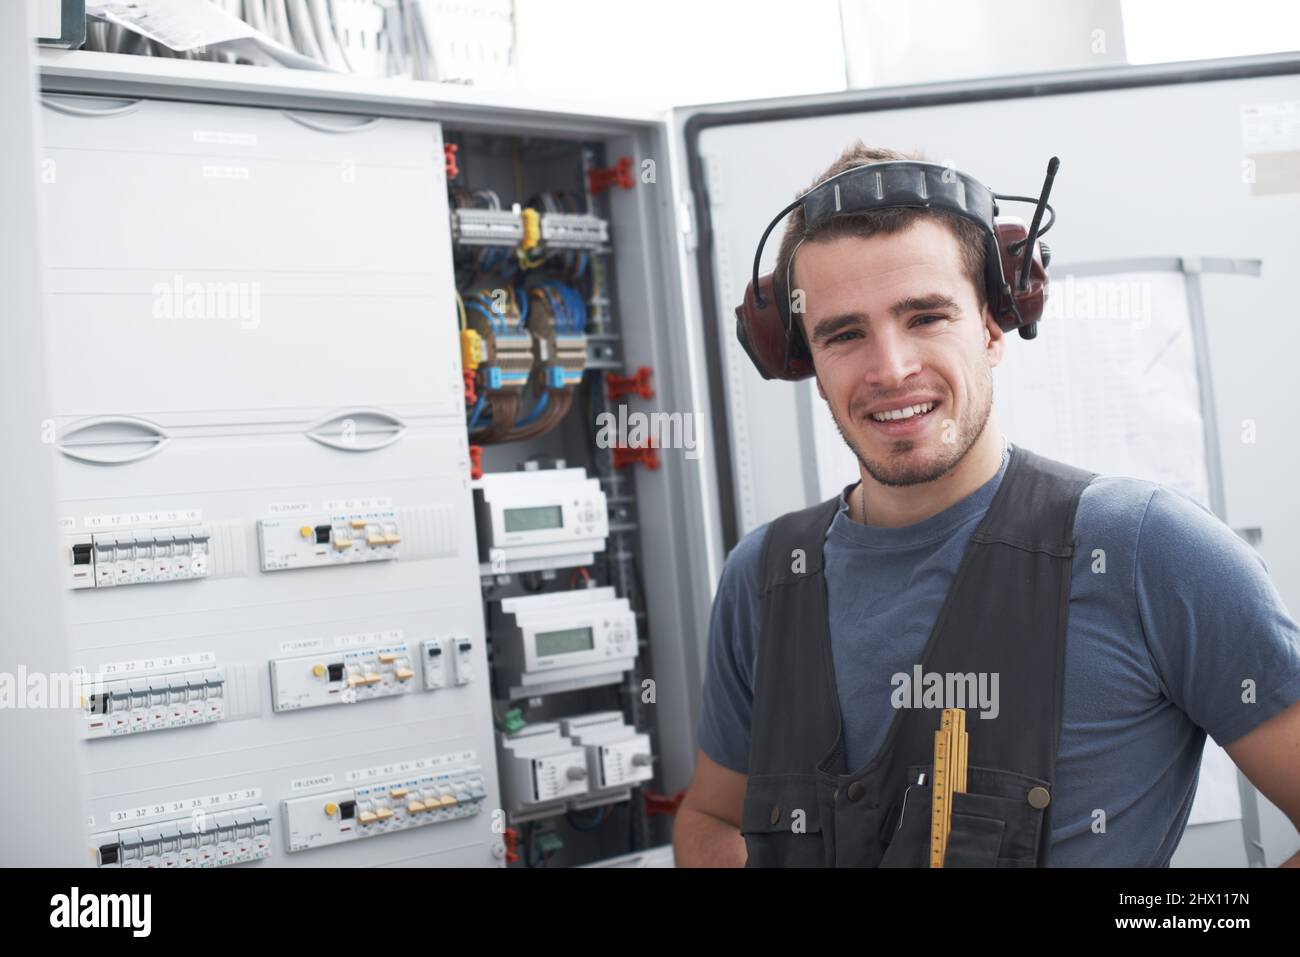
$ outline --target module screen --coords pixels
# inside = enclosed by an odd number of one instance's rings
[[[554,655],[590,650],[594,649],[594,636],[592,627],[586,627],[557,631],[538,633],[535,637],[536,650],[538,657],[548,657]]]
[[[563,524],[562,507],[557,505],[537,507],[509,509],[504,510],[504,528],[506,533],[532,531],[561,528]]]

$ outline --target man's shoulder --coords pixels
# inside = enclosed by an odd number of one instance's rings
[[[759,525],[747,532],[727,556],[723,572],[723,582],[727,584],[729,577],[733,584],[746,584],[756,592],[760,587],[763,555],[768,534],[774,524],[791,520],[798,516],[800,520],[825,518],[825,510],[832,506],[829,500],[805,508],[792,510]],[[837,498],[835,506],[840,507],[843,503]]]
[[[760,588],[763,547],[771,522],[764,522],[746,533],[728,555],[725,561],[718,593],[734,593],[757,594]]]
[[[1243,558],[1254,558],[1254,551],[1206,506],[1182,491],[1156,482],[1126,476],[1098,475],[1080,496],[1074,531],[1075,542],[1120,539],[1138,555],[1144,564],[1177,567],[1193,557],[1205,554],[1210,550],[1232,552]]]
[[[1159,491],[1172,491],[1156,482],[1123,475],[1097,474],[1083,490],[1080,497],[1077,521],[1097,520],[1111,527],[1118,525],[1139,525],[1152,497]]]

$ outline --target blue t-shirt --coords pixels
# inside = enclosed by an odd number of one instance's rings
[[[1052,866],[1167,866],[1181,837],[1193,802],[1206,732],[1221,745],[1228,745],[1300,699],[1300,635],[1258,554],[1212,514],[1183,494],[1140,479],[1098,476],[1082,493],[1077,511],[1067,637],[1062,725],[1053,797]],[[1006,455],[998,474],[966,498],[922,522],[899,528],[865,526],[850,519],[843,497],[823,545],[832,650],[850,771],[861,768],[877,753],[896,712],[891,704],[895,673],[913,674],[973,531],[986,512],[1007,469]],[[761,629],[760,570],[764,524],[745,535],[726,561],[712,611],[699,746],[713,761],[744,774],[748,769],[753,688]],[[1105,833],[1094,832],[1095,809],[1104,811]],[[1245,689],[1253,681],[1253,701]]]

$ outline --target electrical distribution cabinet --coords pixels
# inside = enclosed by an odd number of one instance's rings
[[[700,335],[685,324],[676,277],[681,255],[665,116],[579,114],[540,102],[527,108],[467,90],[457,101],[429,100],[429,85],[78,52],[43,55],[40,164],[46,231],[46,307],[53,400],[48,414],[61,506],[55,525],[70,653],[83,681],[77,706],[85,820],[50,825],[83,829],[91,863],[100,867],[309,866],[577,864],[668,842],[672,816],[658,813],[690,779],[707,614],[719,559],[706,435],[690,446],[597,438],[602,416],[656,411],[707,419],[700,405]],[[517,753],[540,734],[574,759],[559,783],[515,801]],[[541,368],[553,408],[529,429],[524,385]],[[492,299],[494,277],[525,307],[502,322]],[[531,607],[526,641],[513,617]]]

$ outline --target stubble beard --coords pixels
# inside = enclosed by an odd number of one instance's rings
[[[993,403],[993,385],[991,368],[984,364],[982,400],[977,406],[967,410],[958,426],[956,441],[949,443],[939,439],[935,453],[927,457],[914,438],[891,440],[891,450],[889,459],[869,459],[850,435],[831,404],[826,403],[841,437],[860,462],[864,470],[880,485],[892,487],[903,487],[935,481],[954,469],[982,434],[990,416]]]

